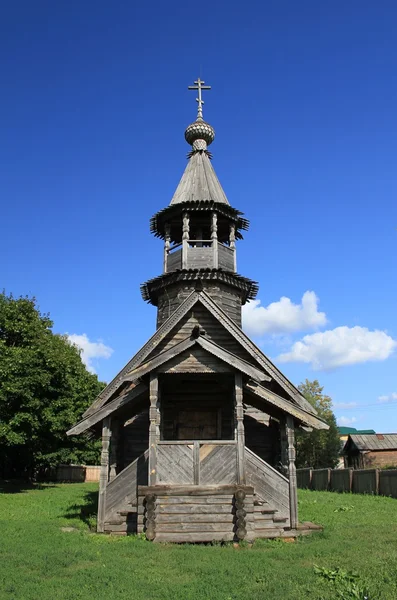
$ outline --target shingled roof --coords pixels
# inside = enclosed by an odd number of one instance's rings
[[[192,154],[172,199],[170,205],[191,201],[211,200],[218,203],[229,205],[226,195],[218,179],[210,160],[209,153],[204,151],[199,151]]]
[[[359,451],[391,450],[397,450],[397,434],[395,433],[393,434],[369,434],[363,435],[351,434],[348,439],[345,445],[345,449],[349,442],[354,444]]]

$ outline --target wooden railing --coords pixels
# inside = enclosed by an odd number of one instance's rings
[[[287,478],[255,454],[249,448],[245,447],[245,458],[246,484],[254,487],[255,493],[263,500],[269,503],[270,506],[276,508],[280,517],[290,518],[289,481]]]
[[[187,245],[183,249],[181,243],[176,244],[166,251],[165,260],[165,272],[171,272],[183,268],[183,253],[186,252],[185,261],[185,268],[191,269],[208,268],[213,268],[218,267],[231,272],[235,272],[235,249],[225,245],[215,240],[216,246],[214,247],[214,240],[187,240]]]
[[[106,487],[105,512],[106,519],[109,519],[114,513],[126,510],[132,506],[136,506],[137,502],[137,485],[147,485],[148,481],[148,449],[141,455],[118,474]]]
[[[162,441],[157,444],[157,484],[215,485],[232,484],[237,483],[237,446],[235,440],[196,441]]]

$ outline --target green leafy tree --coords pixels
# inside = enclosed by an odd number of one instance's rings
[[[42,470],[60,463],[96,463],[99,456],[98,442],[87,437],[66,437],[66,431],[76,422],[104,386],[98,381],[97,376],[88,372],[82,362],[79,350],[68,342],[66,337],[52,332],[53,324],[48,315],[41,314],[34,298],[15,298],[2,292],[0,296],[0,477],[30,477]]]
[[[332,402],[331,398],[323,393],[323,386],[322,388],[317,380],[311,381],[307,380],[298,386],[299,390],[309,402],[317,411],[319,417],[325,421],[329,426],[329,430],[314,430],[310,433],[304,432],[297,432],[296,444],[297,454],[297,458],[296,463],[297,467],[302,467],[323,468],[328,467],[333,468],[337,464],[341,449],[341,444],[337,428],[336,420],[332,410]]]

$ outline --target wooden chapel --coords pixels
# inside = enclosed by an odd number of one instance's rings
[[[307,532],[312,525],[298,523],[294,437],[296,428],[328,428],[297,389],[241,330],[241,308],[246,302],[255,298],[258,289],[255,282],[238,274],[236,266],[236,242],[248,228],[248,222],[240,211],[231,206],[213,169],[208,148],[215,138],[214,128],[202,119],[202,89],[211,89],[199,79],[190,88],[198,91],[198,112],[196,120],[185,130],[185,139],[191,148],[186,168],[169,206],[156,213],[150,221],[151,232],[164,241],[163,274],[141,285],[143,299],[157,307],[157,331],[100,394],[78,423],[67,434],[74,435],[90,430],[102,434],[101,468],[97,528],[98,532],[125,534],[143,532],[150,541],[203,542],[293,536]]]

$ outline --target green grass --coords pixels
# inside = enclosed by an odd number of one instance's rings
[[[324,524],[324,532],[290,543],[279,541],[257,541],[253,546],[213,545],[170,545],[152,544],[135,536],[115,537],[94,534],[90,529],[94,524],[96,484],[63,484],[38,488],[4,487],[0,499],[0,598],[29,600],[128,599],[236,600],[365,598],[363,594],[354,597],[351,584],[346,596],[338,595],[348,580],[343,571],[355,571],[358,575],[359,588],[368,584],[370,599],[397,600],[397,501],[389,498],[304,491],[299,492],[300,519]],[[333,581],[332,571],[338,567],[343,569],[341,586]],[[76,531],[62,532],[61,527],[74,527]],[[320,568],[320,572],[315,572],[314,564]]]

